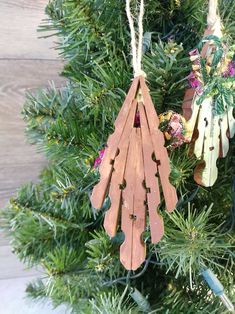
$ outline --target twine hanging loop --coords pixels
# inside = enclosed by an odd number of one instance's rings
[[[143,35],[143,27],[144,7],[144,0],[140,0],[139,14],[138,19],[138,36],[136,33],[133,16],[131,12],[131,0],[126,0],[126,13],[128,18],[131,36],[131,43],[132,57],[132,61],[134,72],[134,77],[141,76],[147,77],[145,73],[142,69],[142,55]]]
[[[214,25],[219,17],[217,13],[218,4],[218,0],[209,0],[209,11],[207,19],[207,22],[208,26],[214,26]]]
[[[214,30],[216,35],[219,37],[223,36],[222,35],[221,28],[221,21],[220,17],[218,13],[218,0],[209,0],[209,10],[207,18],[207,23],[208,27]]]

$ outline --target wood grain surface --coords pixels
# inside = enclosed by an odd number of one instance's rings
[[[4,58],[25,59],[55,59],[59,57],[52,47],[55,46],[54,42],[55,38],[50,38],[38,40],[38,37],[43,35],[37,32],[38,27],[42,20],[46,18],[44,11],[47,1],[43,0],[0,0],[0,19],[1,23],[0,34],[0,59]]]
[[[54,80],[57,85],[61,85],[63,80],[57,75],[61,68],[61,62],[56,61],[38,60],[0,60],[0,123],[0,208],[5,205],[10,196],[12,196],[18,187],[22,184],[32,180],[36,180],[37,176],[45,161],[43,156],[36,153],[36,147],[27,144],[24,132],[25,126],[21,116],[21,112],[22,106],[25,100],[25,92],[28,90],[33,91],[40,87],[47,86],[49,80]]]
[[[25,100],[25,91],[34,92],[39,88],[48,86],[48,81],[54,81],[56,86],[64,85],[64,79],[60,78],[58,74],[63,66],[55,51],[50,48],[54,46],[54,38],[38,39],[37,27],[44,17],[44,9],[48,0],[0,0],[0,17],[1,21],[0,36],[0,210],[5,206],[10,197],[14,195],[19,187],[29,181],[36,181],[40,171],[46,163],[43,155],[36,152],[36,147],[27,144],[24,132],[25,126],[21,114],[22,107]],[[25,299],[25,289],[28,282],[45,275],[36,269],[27,270],[25,265],[18,261],[13,253],[6,234],[0,231],[0,286],[1,302],[0,313],[4,310],[4,314],[52,314],[65,314],[67,310],[63,307],[54,310],[52,306],[32,303]]]

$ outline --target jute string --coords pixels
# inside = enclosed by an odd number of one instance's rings
[[[142,55],[143,35],[143,27],[144,7],[144,0],[140,0],[139,14],[138,19],[138,34],[136,34],[134,20],[133,16],[131,12],[131,0],[126,0],[126,13],[128,18],[131,36],[131,43],[132,61],[134,73],[135,78],[136,77],[142,75],[142,76],[146,76],[145,72],[142,69]]]

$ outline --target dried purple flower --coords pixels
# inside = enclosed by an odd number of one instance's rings
[[[99,156],[95,159],[94,166],[94,168],[98,168],[100,165],[104,156],[105,150],[105,148],[103,149],[99,152]]]
[[[228,69],[229,75],[230,77],[234,77],[235,75],[235,65],[234,61],[230,61],[228,65]]]
[[[194,72],[191,72],[188,77],[188,80],[191,87],[195,89],[200,87],[200,82],[195,76]]]
[[[198,49],[195,49],[189,52],[190,57],[191,56],[195,56],[198,55],[199,56],[200,55]]]

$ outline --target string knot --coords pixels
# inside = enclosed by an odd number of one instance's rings
[[[142,70],[138,70],[140,71],[134,72],[134,77],[143,76],[145,79],[147,76],[147,74]]]

